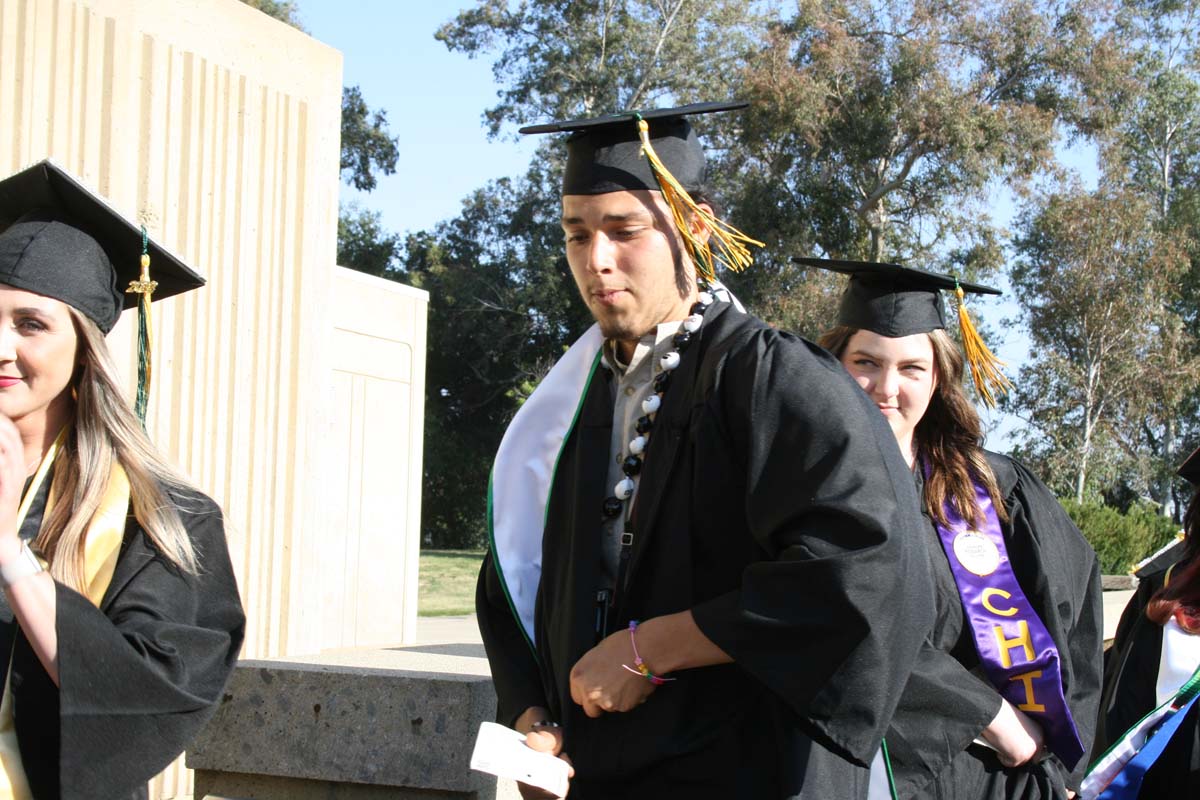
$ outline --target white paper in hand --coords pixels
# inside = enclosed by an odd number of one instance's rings
[[[533,750],[525,744],[525,735],[496,723],[482,722],[470,763],[472,769],[544,789],[559,797],[565,796],[568,789],[568,764],[563,760],[548,753]]]

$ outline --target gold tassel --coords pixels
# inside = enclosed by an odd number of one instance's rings
[[[746,245],[764,247],[763,243],[748,236],[727,223],[718,219],[709,211],[698,206],[683,187],[674,177],[656,154],[649,137],[649,126],[646,120],[638,118],[638,127],[643,151],[659,184],[663,196],[671,210],[676,227],[684,238],[701,277],[708,281],[716,280],[712,249],[708,241],[703,241],[692,232],[689,223],[690,214],[698,216],[711,233],[710,240],[715,239],[718,246],[716,259],[735,272],[740,272],[752,264],[752,255]]]
[[[142,227],[143,247],[139,280],[130,282],[126,292],[139,294],[138,315],[138,383],[135,406],[135,411],[140,421],[145,424],[152,374],[152,358],[153,336],[151,320],[151,307],[152,295],[158,284],[150,278],[150,259],[146,229]]]
[[[1007,394],[1013,385],[1000,369],[1004,364],[988,348],[975,327],[966,309],[964,291],[956,282],[956,293],[958,300],[958,315],[965,356],[971,372],[973,381],[980,396],[989,408],[995,408],[996,404],[992,391],[993,387],[998,394]]]

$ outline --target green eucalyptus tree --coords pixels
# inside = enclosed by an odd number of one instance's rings
[[[1180,277],[1189,267],[1181,240],[1157,228],[1151,201],[1129,189],[1103,188],[1090,193],[1077,187],[1052,194],[1030,205],[1022,218],[1016,247],[1019,256],[1009,275],[1032,340],[1032,357],[1020,370],[1011,406],[1031,423],[1024,433],[1026,453],[1040,456],[1046,480],[1060,492],[1068,491],[1080,502],[1098,487],[1093,470],[1097,453],[1104,453],[1105,479],[1112,482],[1121,443],[1123,410],[1145,393],[1147,378],[1159,365],[1147,357],[1157,352],[1160,311],[1177,292]]]
[[[995,272],[1003,262],[1003,248],[988,207],[989,191],[1002,179],[1020,188],[1033,177],[1054,167],[1054,147],[1064,125],[1078,114],[1072,90],[1076,68],[1095,38],[1085,3],[1046,4],[1016,0],[801,0],[795,17],[776,25],[745,71],[739,94],[753,102],[739,147],[729,149],[741,190],[734,202],[744,216],[769,221],[765,232],[776,255],[757,278],[767,295],[808,298],[767,316],[810,333],[828,322],[829,281],[788,267],[784,255],[820,251],[836,257],[902,261],[973,276]]]

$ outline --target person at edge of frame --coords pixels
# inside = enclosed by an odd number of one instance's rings
[[[963,302],[967,293],[1000,294],[997,290],[894,264],[798,258],[797,262],[851,275],[839,307],[838,326],[820,338],[872,400],[892,428],[923,500],[926,519],[921,540],[927,545],[937,602],[937,618],[885,736],[894,791],[872,791],[871,798],[1032,799],[1074,797],[1086,768],[1097,715],[1103,630],[1100,575],[1095,553],[1048,488],[1018,461],[983,449],[983,427],[964,389],[964,355],[947,331],[942,291],[957,289],[959,322],[977,389],[987,403],[994,387],[1008,385],[993,358],[976,334]]]
[[[148,797],[148,782],[180,754],[214,713],[243,641],[245,621],[218,506],[179,475],[156,450],[124,396],[105,338],[127,304],[150,310],[127,285],[165,298],[203,284],[202,279],[58,166],[46,160],[0,181],[0,587],[0,657],[4,685],[0,711],[0,796],[17,800],[116,800]]]
[[[562,357],[513,419],[497,452],[489,498],[491,547],[480,572],[476,609],[498,696],[498,720],[527,734],[527,745],[572,760],[571,798],[862,798],[891,713],[933,617],[918,501],[911,477],[881,416],[833,358],[816,346],[743,313],[715,281],[714,258],[744,267],[748,238],[717,220],[702,196],[705,156],[687,115],[743,106],[703,105],[528,127],[524,132],[569,132],[561,212],[569,267],[596,324]]]
[[[1200,668],[1200,448],[1181,464],[1177,473],[1192,485],[1194,491],[1183,519],[1184,537],[1172,543],[1134,572],[1139,582],[1120,618],[1112,646],[1105,655],[1105,680],[1095,752],[1103,754],[1123,739],[1122,734],[1175,695]],[[1193,703],[1161,751],[1144,770],[1140,786],[1125,796],[1141,798],[1200,797],[1200,703]]]

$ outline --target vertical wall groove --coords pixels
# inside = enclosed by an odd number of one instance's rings
[[[101,79],[103,88],[101,93],[98,111],[99,125],[99,150],[102,155],[100,159],[96,185],[102,193],[109,195],[112,191],[110,177],[113,130],[113,107],[115,103],[115,84],[114,80],[115,64],[115,42],[116,24],[114,19],[104,19],[103,36]]]
[[[25,119],[24,108],[25,103],[24,90],[26,83],[25,79],[26,65],[26,46],[25,37],[19,35],[16,39],[13,96],[13,152],[20,153],[22,149],[23,131]],[[17,3],[17,31],[24,31],[28,25],[28,3],[24,0]]]

